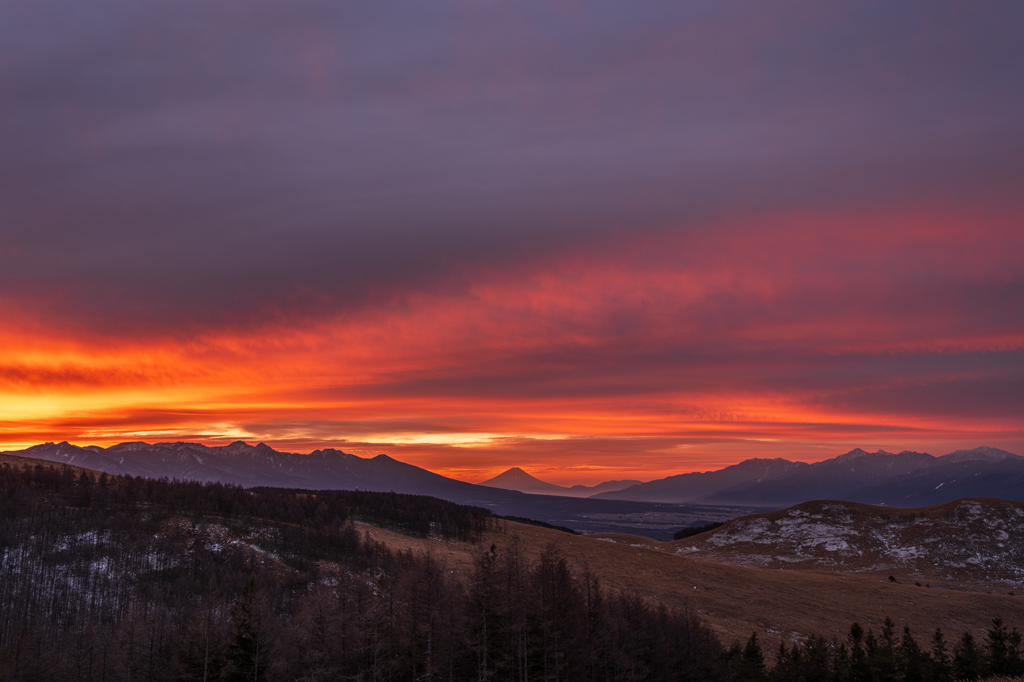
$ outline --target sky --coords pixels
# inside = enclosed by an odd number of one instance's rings
[[[987,444],[1024,455],[1024,5],[1018,2],[634,2],[501,0],[376,1],[0,0],[0,429],[0,451],[47,441],[108,445],[124,441],[262,442],[296,453],[331,446],[364,456],[382,453],[450,476],[477,482],[516,465],[555,483],[572,484],[715,469],[754,456],[817,461],[856,448],[945,452]]]

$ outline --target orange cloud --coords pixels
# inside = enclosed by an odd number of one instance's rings
[[[87,326],[70,329],[12,307],[0,337],[0,448],[11,449],[50,439],[105,445],[126,440],[259,440],[300,451],[334,445],[362,454],[382,452],[474,481],[512,465],[530,465],[558,483],[593,482],[610,478],[647,478],[720,466],[751,456],[827,457],[852,446],[939,448],[985,443],[1012,447],[1024,442],[1019,414],[1024,332],[1019,319],[1001,314],[1019,300],[1021,237],[1007,237],[1011,216],[990,221],[991,243],[978,242],[961,217],[899,214],[789,217],[751,230],[728,226],[685,238],[671,232],[639,242],[619,239],[556,261],[541,259],[514,270],[479,270],[468,286],[446,290],[408,290],[380,305],[291,318],[285,308],[263,326],[224,324],[187,337],[165,332],[133,337],[104,334]],[[992,392],[991,408],[976,409],[952,394],[958,390]]]

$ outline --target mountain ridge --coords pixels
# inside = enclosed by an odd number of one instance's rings
[[[111,474],[227,483],[248,487],[273,487],[312,490],[351,489],[424,495],[453,502],[487,508],[499,515],[539,520],[583,532],[635,532],[668,539],[679,527],[710,520],[722,521],[754,510],[743,507],[718,507],[591,499],[584,496],[535,494],[478,485],[449,478],[381,454],[366,459],[331,448],[321,449],[307,455],[275,451],[269,446],[254,446],[241,442],[211,447],[194,443],[125,444],[104,449],[49,442],[5,455],[59,463]]]
[[[802,462],[793,462],[780,458],[767,459],[761,458],[752,458],[718,470],[680,474],[632,486],[623,490],[603,493],[593,496],[602,499],[621,499],[668,502],[691,502],[706,495],[710,486],[712,490],[726,489],[753,480],[762,480],[783,476],[795,469],[810,466]]]
[[[687,504],[744,505],[779,508],[814,499],[830,498],[886,504],[920,502],[938,503],[954,500],[936,495],[929,496],[924,489],[909,489],[909,481],[929,468],[942,469],[948,479],[917,478],[917,486],[953,483],[952,476],[967,477],[966,469],[979,474],[993,467],[1008,471],[1024,470],[1024,457],[988,446],[981,446],[970,450],[960,450],[941,457],[909,450],[894,454],[880,449],[873,453],[857,448],[836,457],[809,464],[780,458],[768,459],[753,458],[719,470],[676,475],[633,486],[622,490],[595,495],[596,498]],[[1024,495],[1024,484],[1020,490],[1011,487],[1009,494]],[[975,486],[974,490],[980,496],[994,496]],[[950,464],[964,464],[959,470],[947,469]],[[897,484],[897,488],[889,489],[884,486]]]
[[[279,452],[263,442],[253,445],[239,441],[218,447],[186,442],[160,443],[127,442],[104,448],[93,446],[79,447],[64,441],[44,443],[6,454],[58,462],[112,474],[225,482],[248,487],[283,487],[299,489],[358,489],[426,495],[460,503],[487,507],[500,514],[537,519],[587,532],[612,528],[664,537],[682,526],[731,518],[728,510],[780,509],[814,499],[832,499],[892,506],[914,506],[939,504],[966,497],[992,497],[1024,501],[1024,457],[988,446],[954,452],[940,457],[908,450],[895,454],[880,450],[871,453],[859,448],[830,459],[810,464],[778,458],[752,458],[719,470],[682,474],[594,494],[584,486],[565,488],[546,483],[515,467],[510,475],[538,486],[529,492],[458,481],[381,454],[366,459],[329,447],[306,454]]]

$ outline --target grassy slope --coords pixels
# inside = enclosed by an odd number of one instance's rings
[[[886,614],[893,618],[901,629],[906,622],[920,643],[926,644],[935,627],[942,627],[950,644],[967,628],[979,636],[996,614],[1003,617],[1009,625],[1024,629],[1024,596],[987,593],[983,588],[961,585],[959,590],[917,587],[912,583],[893,584],[880,575],[853,575],[814,570],[782,570],[719,564],[672,553],[674,543],[660,543],[636,536],[577,536],[507,521],[503,530],[489,532],[479,545],[457,545],[411,538],[365,526],[372,536],[396,549],[430,552],[446,560],[452,570],[470,570],[473,558],[493,543],[500,549],[517,534],[529,553],[538,554],[549,544],[555,544],[578,568],[588,564],[607,588],[636,590],[670,606],[697,610],[726,642],[746,639],[755,629],[769,652],[778,646],[779,639],[814,633],[844,636],[853,620],[878,631]]]

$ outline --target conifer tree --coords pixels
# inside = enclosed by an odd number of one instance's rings
[[[832,670],[832,647],[822,636],[813,636],[805,643],[802,669],[804,670],[803,679],[806,682],[810,680],[828,680]]]
[[[832,679],[836,682],[847,682],[850,678],[851,662],[850,653],[845,642],[833,640],[832,644],[834,651],[832,657]]]
[[[891,618],[886,617],[884,622],[880,641],[876,642],[874,636],[869,634],[870,654],[869,663],[875,679],[879,682],[896,682],[898,675],[895,655],[896,651],[895,625]]]
[[[1024,675],[1024,659],[1021,648],[1022,636],[1015,626],[1009,634],[1007,640],[1007,649],[1008,675],[1015,676]]]
[[[849,638],[850,647],[849,666],[849,678],[851,682],[872,682],[871,670],[866,649],[869,645],[874,647],[874,636],[870,633],[866,639],[863,628],[855,621],[851,626]]]
[[[736,668],[735,677],[736,682],[762,682],[767,679],[767,675],[763,653],[757,638],[757,632],[753,632],[741,652]]]
[[[924,682],[927,672],[925,664],[926,656],[912,635],[908,625],[905,625],[901,639],[896,652],[896,657],[898,664],[898,669],[906,682]]]
[[[952,677],[952,666],[948,650],[946,645],[945,638],[940,628],[937,628],[933,634],[931,642],[931,654],[930,659],[931,679],[937,682],[948,682]]]
[[[987,655],[986,673],[993,676],[1010,674],[1009,667],[1009,634],[1004,626],[1002,618],[997,617],[992,620],[992,626],[986,633],[985,647]]]
[[[799,656],[799,647],[795,644],[790,652],[787,648],[784,640],[780,642],[779,648],[776,653],[776,662],[768,674],[768,679],[772,682],[788,682],[793,677],[795,668],[793,656]]]
[[[961,638],[954,647],[952,667],[954,680],[972,680],[977,679],[984,673],[982,653],[974,638],[969,632],[965,632]]]

